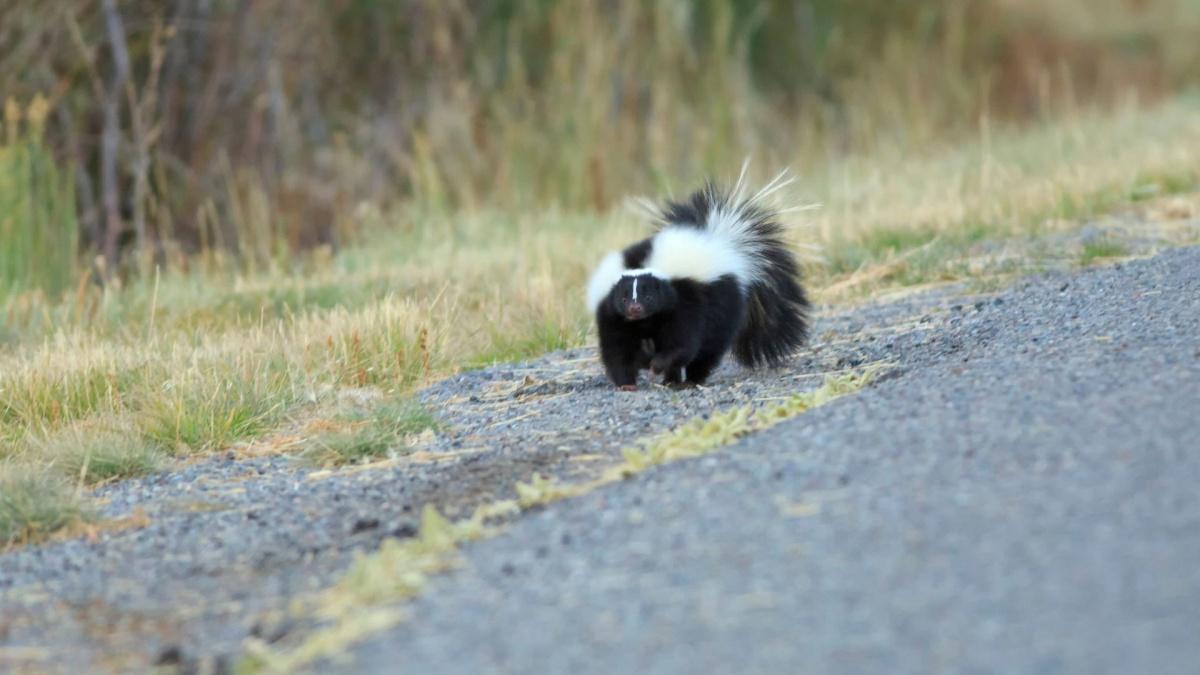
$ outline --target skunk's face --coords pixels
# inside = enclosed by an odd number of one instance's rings
[[[674,307],[676,300],[676,295],[673,287],[669,281],[658,278],[650,274],[643,274],[634,276],[623,276],[610,294],[610,300],[614,311],[629,321],[644,319]]]

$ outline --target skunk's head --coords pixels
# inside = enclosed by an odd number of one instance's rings
[[[673,308],[677,301],[676,292],[670,281],[648,272],[636,271],[624,274],[613,288],[608,297],[612,310],[629,321],[641,320]]]

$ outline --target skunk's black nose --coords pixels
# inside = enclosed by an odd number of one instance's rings
[[[640,303],[632,302],[626,306],[626,314],[628,318],[635,319],[640,318],[644,312],[644,308]]]

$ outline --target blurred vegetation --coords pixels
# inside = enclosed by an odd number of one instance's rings
[[[62,232],[78,228],[81,249],[100,254],[96,272],[109,276],[122,252],[126,269],[151,261],[185,269],[195,251],[224,250],[247,266],[286,265],[294,252],[351,238],[375,210],[401,204],[427,212],[559,208],[604,212],[626,194],[666,191],[710,173],[728,174],[749,154],[760,168],[804,164],[886,148],[915,153],[977,135],[981,125],[1018,124],[1120,103],[1153,101],[1195,84],[1200,75],[1200,5],[1191,0],[930,0],[924,2],[807,0],[312,0],[0,0],[0,97],[22,113],[43,95],[37,133],[7,131],[0,154],[0,200],[6,211],[0,255],[0,284],[25,284],[58,292],[80,273],[60,261],[77,250]],[[32,258],[46,263],[44,273],[19,267]]]
[[[42,131],[48,104],[44,98],[35,97],[26,111],[14,103],[5,107],[3,124],[0,130],[0,222],[0,297],[9,289],[35,288],[57,296],[70,284],[75,266],[78,236],[71,175],[60,167],[42,142]]]

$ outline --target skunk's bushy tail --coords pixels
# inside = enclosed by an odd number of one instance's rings
[[[786,184],[783,173],[755,195],[743,199],[741,178],[732,192],[725,192],[711,182],[682,202],[669,202],[661,212],[663,226],[689,226],[703,230],[715,239],[721,240],[743,257],[744,278],[739,279],[744,288],[747,305],[744,322],[735,339],[732,351],[739,362],[748,367],[779,365],[806,341],[809,304],[801,283],[801,273],[797,260],[783,240],[783,231],[776,212],[764,205],[765,197]]]
[[[733,351],[738,361],[747,367],[772,366],[778,365],[806,342],[809,304],[800,281],[800,271],[794,256],[779,243],[779,247],[769,247],[763,257],[769,261],[764,269],[765,279],[752,284],[749,290],[746,315],[743,327],[736,338]]]

